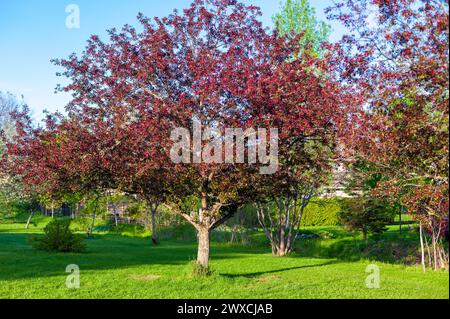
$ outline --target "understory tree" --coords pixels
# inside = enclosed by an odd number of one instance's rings
[[[280,135],[279,156],[280,168],[274,175],[263,180],[256,191],[258,195],[256,202],[257,212],[260,224],[271,244],[273,255],[283,256],[291,252],[300,230],[300,225],[304,210],[313,197],[319,195],[323,186],[327,184],[338,157],[338,147],[340,136],[344,131],[346,120],[345,115],[351,111],[352,97],[346,87],[339,83],[333,59],[340,54],[338,49],[328,44],[329,26],[316,19],[314,10],[307,1],[294,1],[288,0],[274,18],[278,31],[289,39],[296,38],[299,43],[299,50],[293,54],[301,62],[296,69],[284,70],[286,77],[278,81],[277,92],[272,91],[273,96],[277,96],[276,111],[280,112],[276,118],[276,126],[282,128]],[[290,87],[295,86],[297,90],[296,94],[291,94]],[[286,65],[291,66],[286,60]]]
[[[360,231],[362,234],[365,242],[368,238],[368,234],[380,234],[387,230],[387,225],[393,221],[393,215],[392,211],[385,201],[375,198],[360,196],[351,199],[347,199],[343,202],[339,216],[340,223],[347,229],[351,231]]]

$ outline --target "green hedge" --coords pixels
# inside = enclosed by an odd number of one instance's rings
[[[341,210],[341,204],[343,199],[337,198],[324,199],[318,198],[314,198],[308,205],[305,209],[302,219],[301,226],[334,226],[339,225],[338,215]]]

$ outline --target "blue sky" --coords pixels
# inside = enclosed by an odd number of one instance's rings
[[[137,13],[142,12],[149,17],[158,16],[162,17],[167,15],[175,8],[181,9],[189,6],[190,0],[48,0],[0,0],[0,91],[8,91],[18,96],[24,96],[24,100],[31,108],[35,119],[41,119],[43,109],[54,111],[58,110],[62,111],[70,98],[69,94],[54,93],[54,89],[58,83],[64,83],[64,78],[58,78],[55,74],[59,69],[50,63],[51,58],[64,58],[73,52],[80,53],[83,49],[87,40],[91,34],[105,35],[105,31],[112,27],[120,27],[127,23],[135,26]],[[244,2],[260,6],[263,12],[262,22],[268,26],[272,25],[271,18],[279,9],[279,0],[244,0]],[[66,28],[66,19],[69,15],[66,11],[66,7],[71,4],[76,4],[80,10],[80,28]],[[310,3],[316,8],[318,17],[325,21],[324,9],[331,4],[331,0],[311,0]],[[332,40],[338,39],[342,34],[343,28],[335,23],[329,22],[334,30]]]

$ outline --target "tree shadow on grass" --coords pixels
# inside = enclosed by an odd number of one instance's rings
[[[258,277],[258,276],[281,272],[293,270],[311,268],[315,268],[329,265],[337,263],[337,261],[335,260],[331,260],[326,262],[318,264],[306,265],[297,266],[291,267],[287,267],[279,269],[270,270],[266,271],[254,272],[249,273],[227,274],[219,274],[222,276],[230,278],[235,278],[240,277],[251,278]]]
[[[197,256],[197,244],[193,242],[162,241],[160,245],[153,246],[150,240],[145,238],[137,238],[108,235],[97,235],[92,239],[85,240],[88,250],[84,253],[60,253],[40,251],[33,248],[27,239],[34,234],[12,233],[0,233],[0,280],[19,280],[19,279],[65,275],[66,265],[75,264],[79,266],[81,271],[106,270],[112,270],[123,269],[141,266],[156,266],[160,265],[169,266],[186,265]],[[240,254],[247,254],[248,250],[237,250],[227,251],[225,247],[216,247],[212,246],[212,260],[240,258]]]

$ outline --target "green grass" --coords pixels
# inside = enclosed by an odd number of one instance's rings
[[[36,224],[26,231],[23,224],[0,224],[0,298],[445,298],[449,298],[449,276],[447,271],[429,271],[425,273],[416,265],[404,265],[399,258],[388,259],[394,241],[398,242],[398,233],[394,225],[382,238],[374,239],[367,244],[337,227],[321,227],[309,228],[304,232],[316,232],[325,238],[302,240],[298,245],[297,252],[288,257],[278,258],[271,255],[261,234],[254,234],[254,245],[243,246],[212,242],[211,265],[215,274],[206,278],[197,278],[190,275],[193,260],[196,254],[196,243],[189,240],[164,239],[159,246],[152,246],[149,238],[113,235],[104,233],[96,235],[93,239],[87,240],[87,253],[77,254],[50,253],[34,250],[27,241],[30,233],[40,233],[46,220],[38,218]],[[369,289],[365,286],[366,268],[372,262],[380,267],[381,285],[380,289]],[[69,289],[65,287],[66,276],[65,269],[68,264],[77,264],[80,268],[80,289]],[[412,243],[415,239],[413,234],[405,233],[404,237],[405,245]],[[374,249],[381,240],[383,249]],[[380,258],[390,262],[380,262]]]

